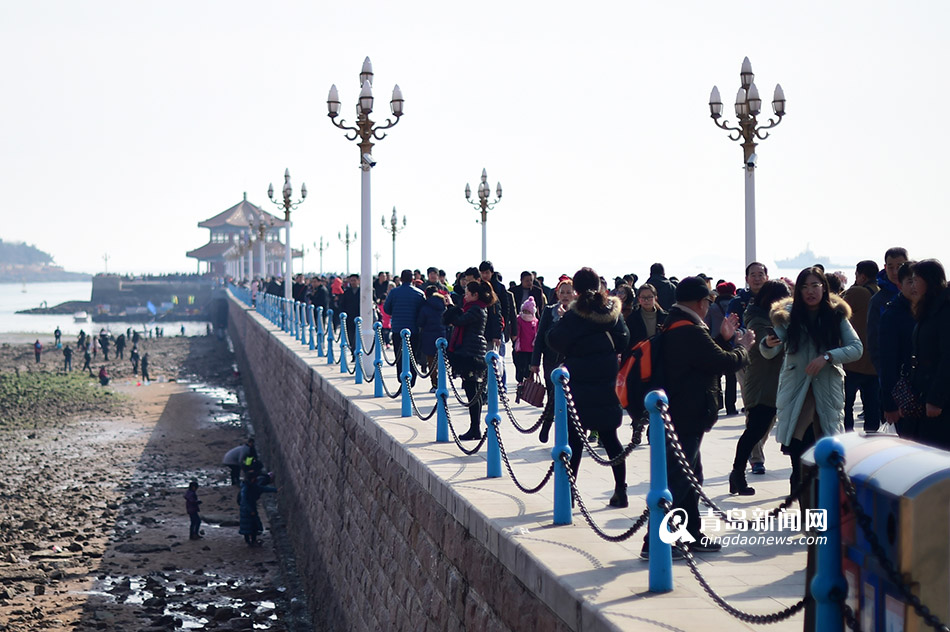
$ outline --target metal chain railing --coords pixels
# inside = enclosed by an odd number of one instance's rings
[[[875,558],[884,570],[888,578],[898,589],[905,600],[924,621],[927,625],[941,632],[948,632],[950,628],[931,612],[930,608],[923,604],[918,596],[914,594],[911,587],[887,557],[885,551],[871,525],[871,518],[865,513],[858,500],[856,489],[851,479],[845,470],[843,460],[838,461],[836,468],[851,509],[855,514],[859,525],[870,546]]]
[[[647,523],[649,516],[649,507],[645,509],[630,528],[618,535],[611,535],[602,530],[595,522],[583,501],[577,488],[576,483],[570,464],[570,460],[566,453],[562,452],[559,456],[566,469],[567,475],[570,485],[572,495],[580,509],[583,516],[588,524],[597,535],[603,539],[610,542],[621,542],[630,538]]]
[[[393,399],[400,397],[402,391],[403,385],[401,380],[399,385],[395,392],[390,392],[386,383],[385,379],[382,378],[382,375],[380,375],[380,381],[383,387],[384,392],[388,398]]]
[[[554,472],[554,463],[552,462],[539,484],[534,487],[526,487],[518,480],[511,465],[503,443],[498,420],[492,419],[491,424],[494,430],[497,440],[502,460],[512,480],[517,488],[524,493],[529,494],[533,494],[539,492],[549,481],[552,477]]]
[[[412,367],[419,376],[423,378],[427,378],[431,376],[432,371],[434,367],[428,367],[426,371],[423,371],[418,365],[415,358],[415,354],[410,341],[406,346],[408,347],[410,363]]]
[[[521,426],[516,419],[510,406],[510,402],[507,395],[507,388],[504,383],[502,371],[498,365],[498,360],[493,358],[496,379],[498,386],[499,400],[503,407],[509,420],[518,432],[525,434],[530,434],[534,432],[541,426],[544,421],[543,414],[536,423],[531,426],[526,428]]]
[[[480,402],[486,390],[487,384],[486,382],[482,382],[477,391],[474,398],[467,402],[460,396],[457,390],[452,377],[452,368],[447,357],[445,359],[447,374],[447,381],[454,396],[461,406],[469,408]]]
[[[744,525],[747,531],[755,522],[742,519],[735,519],[731,517],[707,496],[686,458],[669,415],[668,408],[664,406],[659,410],[663,419],[666,438],[677,462],[690,484],[693,490],[704,504],[720,517],[733,525]],[[817,468],[805,474],[799,484],[788,497],[764,516],[764,518],[775,517],[782,511],[798,500],[817,475]]]
[[[419,410],[415,401],[413,392],[410,383],[411,377],[410,375],[406,375],[404,380],[402,386],[407,389],[414,414],[422,421],[426,421],[433,417],[433,415],[437,412],[438,406],[438,402],[434,405],[432,410],[427,415],[423,416]]]
[[[778,612],[765,614],[754,614],[743,611],[731,605],[724,598],[714,591],[700,571],[695,559],[687,547],[677,543],[675,547],[683,554],[692,574],[710,598],[721,608],[732,616],[746,623],[761,624],[767,624],[779,622],[792,617],[804,608],[807,598],[803,598],[794,604]],[[670,501],[661,498],[660,505],[666,515],[672,509]]]
[[[454,442],[463,453],[470,456],[480,451],[487,439],[487,432],[483,435],[474,449],[468,449],[463,446],[457,435],[452,422],[450,409],[448,407],[448,402],[446,398],[445,402],[446,408],[447,425]]]
[[[382,358],[386,365],[391,366],[395,366],[396,362],[395,357],[391,362],[387,355],[387,350],[385,344],[381,348],[382,354]],[[381,339],[381,333],[380,336]]]
[[[638,445],[632,442],[627,445],[620,454],[612,458],[607,459],[597,454],[595,447],[590,444],[587,438],[587,434],[581,425],[572,394],[569,387],[568,380],[562,379],[569,420],[574,427],[581,440],[584,447],[595,462],[601,465],[612,467],[623,462]]]

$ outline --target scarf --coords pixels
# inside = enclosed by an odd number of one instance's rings
[[[461,346],[466,328],[460,325],[455,325],[448,347],[448,351],[456,351],[460,345]],[[479,300],[470,302],[465,303],[462,308],[463,313],[464,313],[477,306],[487,310],[487,305],[483,302]]]

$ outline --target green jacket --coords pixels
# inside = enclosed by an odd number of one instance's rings
[[[840,333],[841,345],[833,349],[817,349],[810,339],[802,340],[796,353],[785,353],[780,373],[776,403],[777,409],[776,439],[783,445],[789,445],[794,437],[795,428],[809,388],[813,389],[822,436],[844,433],[844,371],[842,364],[860,359],[864,347],[849,321],[851,310],[847,303],[836,295],[831,295],[832,308],[840,315]],[[770,314],[777,336],[784,343],[771,349],[761,342],[759,348],[763,358],[773,358],[784,352],[793,299],[789,297],[775,304]],[[832,360],[814,377],[807,376],[805,370],[809,362],[827,352]]]
[[[759,405],[775,407],[780,373],[782,365],[782,359],[778,356],[767,358],[763,356],[758,345],[753,345],[749,351],[750,365],[745,369],[742,393],[743,397],[743,404],[747,409]],[[763,341],[768,335],[766,331],[772,324],[768,311],[751,304],[744,313],[743,321],[748,329],[754,331],[756,341]]]

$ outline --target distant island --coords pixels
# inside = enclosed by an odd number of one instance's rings
[[[33,245],[28,245],[22,242],[11,242],[0,239],[0,282],[13,282],[17,283],[40,282],[90,281],[93,275],[82,273],[70,272],[55,264],[52,256]]]

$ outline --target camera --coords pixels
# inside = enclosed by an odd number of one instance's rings
[[[372,156],[372,155],[368,153],[364,153],[362,156],[363,163],[372,167],[376,166],[377,162]]]
[[[757,154],[753,153],[749,156],[749,157],[746,162],[746,166],[749,168],[753,168],[756,167],[757,163]]]

